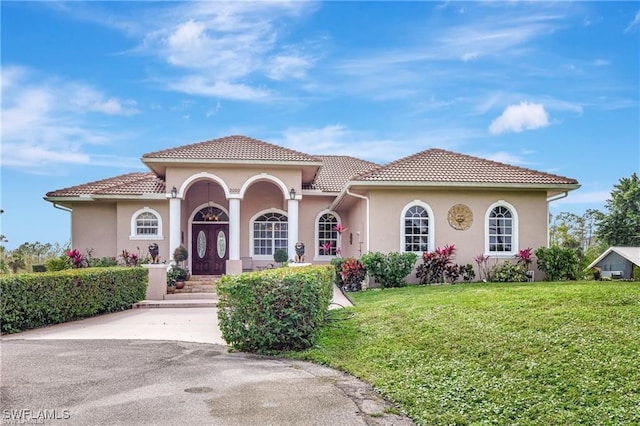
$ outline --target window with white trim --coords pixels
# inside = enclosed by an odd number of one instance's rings
[[[136,221],[136,235],[140,236],[145,235],[158,236],[158,219],[153,213],[146,211],[137,216]]]
[[[278,212],[271,212],[260,215],[253,221],[253,256],[273,256],[275,250],[280,249],[288,250],[288,219],[286,215]]]
[[[488,225],[488,253],[499,254],[509,254],[513,253],[515,249],[514,220],[514,215],[511,209],[506,206],[501,204],[494,207],[489,213],[487,227]]]
[[[340,223],[337,217],[333,212],[326,212],[318,217],[316,230],[317,232],[317,238],[318,246],[317,248],[318,256],[336,256],[339,245],[339,235],[335,227]]]
[[[430,250],[433,239],[431,214],[427,206],[422,203],[415,203],[405,207],[403,217],[403,225],[401,230],[402,238],[402,250],[406,252],[412,252],[421,253]]]
[[[147,240],[158,240],[163,238],[162,233],[162,221],[158,212],[152,209],[146,207],[137,211],[132,215],[131,224],[131,234],[130,239]]]

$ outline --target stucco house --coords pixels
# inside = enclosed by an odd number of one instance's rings
[[[45,200],[71,212],[71,246],[80,250],[93,249],[94,256],[115,256],[126,249],[146,255],[149,244],[158,243],[162,260],[170,260],[174,248],[182,244],[190,249],[189,267],[193,275],[236,274],[272,263],[274,250],[282,247],[293,258],[297,241],[305,244],[305,262],[326,263],[336,255],[357,257],[369,251],[421,253],[449,243],[457,247],[457,264],[471,263],[478,254],[511,259],[520,248],[546,246],[548,242],[548,205],[580,186],[576,180],[440,149],[429,149],[384,165],[380,165],[348,156],[308,154],[244,136],[228,136],[144,154],[141,159],[150,171],[132,173],[48,192]]]

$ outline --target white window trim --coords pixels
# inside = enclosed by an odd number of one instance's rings
[[[400,248],[399,252],[402,253],[408,252],[405,249],[405,216],[407,212],[411,207],[418,206],[423,207],[426,211],[428,215],[429,228],[428,243],[428,249],[431,251],[435,250],[435,223],[433,210],[430,205],[420,200],[414,200],[406,204],[402,210],[400,217]],[[414,252],[420,257],[423,252]]]
[[[342,221],[340,215],[333,211],[329,209],[325,209],[318,214],[315,219],[314,224],[314,240],[315,244],[314,255],[313,261],[328,261],[339,256],[320,254],[319,239],[319,235],[318,228],[319,220],[323,215],[328,214],[332,214],[336,219],[338,224],[342,225]],[[337,233],[337,247],[342,248],[342,238],[340,233]]]
[[[252,216],[249,222],[249,251],[250,257],[254,260],[265,260],[274,261],[273,255],[254,255],[254,239],[253,235],[254,231],[254,223],[257,218],[265,214],[272,213],[278,213],[287,217],[287,223],[289,227],[288,219],[289,219],[287,212],[283,210],[274,208],[270,208],[261,211]],[[288,257],[292,259],[292,255],[288,253]],[[287,233],[287,241],[289,238],[288,231]]]
[[[162,216],[154,209],[147,207],[143,207],[145,208],[140,209],[133,213],[130,224],[130,233],[129,240],[164,240],[162,229],[163,231],[163,225]],[[158,235],[137,235],[136,232],[137,225],[136,223],[138,216],[146,212],[155,215],[158,221]]]
[[[499,200],[488,207],[485,213],[484,224],[484,253],[486,256],[490,256],[494,258],[511,258],[518,252],[519,242],[519,223],[517,211],[513,205],[503,200]],[[509,252],[489,252],[489,219],[491,213],[496,207],[507,207],[511,211],[512,217],[512,250]]]

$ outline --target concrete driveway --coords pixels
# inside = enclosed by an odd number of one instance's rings
[[[409,419],[391,413],[396,411],[366,384],[346,374],[309,363],[229,352],[220,335],[215,308],[164,308],[130,310],[2,337],[0,358],[2,423],[26,424],[103,425],[364,425],[413,425]]]

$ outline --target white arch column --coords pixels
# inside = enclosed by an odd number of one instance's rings
[[[241,226],[240,211],[240,203],[241,199],[239,195],[235,196],[231,196],[228,198],[229,206],[229,258],[226,263],[226,273],[230,275],[234,275],[242,273],[242,262],[240,256],[240,230]]]
[[[181,231],[180,227],[181,221],[181,198],[170,198],[169,219],[169,252],[167,259],[171,260],[173,258],[173,254],[175,250],[181,243]]]
[[[298,199],[288,199],[288,255],[289,259],[295,259],[295,246],[298,241],[299,236],[298,233],[298,225],[299,227],[298,218]]]

